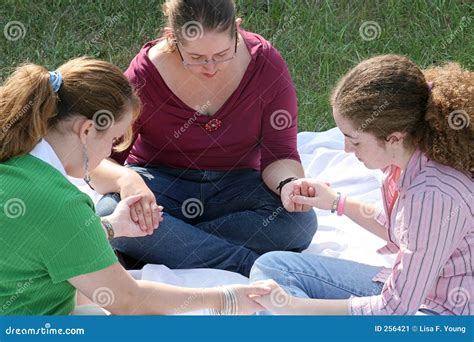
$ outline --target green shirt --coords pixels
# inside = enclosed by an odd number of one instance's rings
[[[107,239],[99,218],[95,213],[93,203],[89,196],[83,193],[56,169],[45,162],[31,155],[25,155],[0,164],[0,315],[67,315],[74,309],[76,289],[66,280],[76,276],[102,270],[118,261]]]

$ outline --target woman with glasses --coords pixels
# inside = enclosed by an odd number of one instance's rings
[[[132,177],[123,177],[111,161],[104,162],[93,174],[112,192],[98,202],[99,215],[109,215],[122,197],[139,194],[144,198],[132,208],[132,217],[147,232],[160,225],[152,235],[141,238],[117,238],[112,245],[122,253],[142,262],[163,264],[171,268],[216,268],[233,271],[248,276],[253,263],[261,254],[275,250],[301,251],[308,247],[316,231],[317,223],[315,215],[309,206],[296,205],[288,199],[291,194],[301,194],[298,179],[305,176],[296,147],[297,121],[297,103],[295,89],[286,64],[276,49],[262,37],[242,29],[233,0],[169,0],[163,6],[167,24],[162,38],[146,44],[130,64],[126,75],[135,86],[144,105],[141,115],[134,126],[134,138],[131,148],[111,157],[120,164],[125,163],[140,174],[143,180]],[[158,223],[152,217],[150,208],[157,203],[164,208],[164,220]],[[117,181],[111,183],[110,170],[114,170]]]
[[[270,289],[264,286],[236,285],[217,288],[185,288],[154,282],[133,279],[119,263],[109,243],[112,238],[120,236],[144,236],[137,223],[131,221],[130,208],[141,196],[125,197],[111,216],[100,219],[95,213],[91,199],[70,182],[67,177],[83,178],[89,183],[89,172],[110,154],[114,141],[122,136],[122,143],[116,149],[126,148],[130,140],[129,128],[140,112],[140,100],[120,69],[108,62],[86,58],[78,58],[69,61],[52,72],[39,65],[27,64],[18,67],[0,87],[0,248],[0,315],[104,315],[103,308],[115,315],[166,315],[208,309],[214,314],[251,314],[262,308],[250,297],[267,294]],[[79,292],[94,303],[76,306],[76,297]],[[162,211],[155,205],[153,210],[157,220],[161,218]]]

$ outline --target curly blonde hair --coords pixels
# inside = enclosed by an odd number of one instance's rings
[[[450,63],[422,71],[416,64],[406,57],[397,55],[381,55],[363,61],[346,74],[338,83],[333,92],[331,99],[332,104],[340,114],[351,120],[355,127],[372,134],[381,141],[394,132],[406,132],[405,146],[413,146],[420,149],[428,158],[442,164],[450,166],[473,177],[474,171],[473,155],[474,151],[472,147],[474,142],[473,126],[474,108],[474,73],[462,68],[458,63]]]

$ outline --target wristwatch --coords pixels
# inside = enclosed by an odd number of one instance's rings
[[[103,226],[107,232],[107,236],[109,241],[111,241],[114,237],[114,230],[112,224],[105,218],[101,218],[101,222]]]

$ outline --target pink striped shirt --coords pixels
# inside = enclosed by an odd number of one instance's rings
[[[354,315],[411,315],[421,308],[428,309],[444,315],[474,315],[474,226],[473,213],[474,181],[466,175],[452,168],[427,159],[420,151],[416,151],[411,158],[405,171],[400,174],[398,167],[392,167],[388,170],[382,186],[384,210],[376,219],[388,229],[389,243],[377,252],[384,254],[397,254],[393,268],[381,271],[373,280],[384,282],[382,293],[376,296],[360,297],[350,297],[349,302],[350,313]]]

